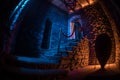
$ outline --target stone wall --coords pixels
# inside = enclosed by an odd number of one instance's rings
[[[67,34],[68,30],[68,14],[65,12],[61,10],[55,6],[51,4],[49,7],[47,13],[46,11],[46,15],[45,19],[48,18],[52,21],[52,25],[51,38],[51,43],[50,48],[54,48],[58,47],[58,43],[59,41],[58,38],[59,40],[59,36],[60,28],[61,28],[64,33]],[[61,36],[61,44],[66,42],[67,38],[62,35]]]
[[[95,47],[95,43],[97,36],[101,35],[102,34],[106,34],[111,38],[112,44],[112,48],[110,57],[107,63],[115,63],[115,61],[119,62],[120,60],[118,57],[119,56],[118,54],[120,49],[118,43],[118,39],[116,31],[114,28],[115,28],[115,25],[112,24],[110,20],[112,20],[112,18],[109,18],[107,14],[105,13],[108,11],[104,10],[103,11],[102,5],[98,4],[100,3],[96,3],[93,5],[91,5],[81,10],[80,10],[79,14],[81,15],[81,19],[83,27],[84,33],[84,38],[79,41],[77,46],[73,46],[73,51],[68,51],[68,56],[66,57],[62,57],[60,68],[68,69],[69,70],[78,69],[84,67],[88,65],[94,65],[99,64],[99,63],[96,57]]]
[[[105,12],[106,10],[106,14],[109,20],[109,21],[111,24],[114,35],[115,41],[115,56],[116,54],[115,58],[115,62],[118,67],[120,67],[120,43],[119,32],[117,28],[117,25],[114,20],[112,16],[112,13],[109,12],[111,12],[110,9],[109,9],[104,5],[101,4],[101,2],[99,2],[104,10]]]
[[[85,34],[88,38],[90,43],[89,42],[90,47],[89,45],[90,49],[89,58],[89,64],[98,64],[98,62],[96,58],[95,47],[95,41],[98,35],[102,34],[106,33],[105,34],[109,35],[110,39],[111,37],[112,43],[112,49],[110,58],[108,62],[109,63],[114,63],[115,61],[115,42],[113,32],[112,27],[110,23],[108,18],[107,17],[100,4],[98,3],[96,3],[93,5],[88,6],[81,11],[81,17],[83,21],[84,29],[84,36]]]
[[[65,34],[66,32],[67,34],[67,27],[68,29],[67,24],[68,24],[67,21],[68,21],[67,18],[67,13],[58,8],[50,3],[46,1],[34,1],[33,0],[32,5],[29,6],[27,11],[26,12],[25,16],[22,16],[22,20],[20,24],[16,26],[20,28],[19,29],[17,33],[15,34],[16,38],[14,41],[14,46],[11,47],[13,48],[11,52],[11,53],[17,55],[33,57],[40,57],[40,54],[44,54],[44,52],[42,52],[41,47],[42,42],[44,34],[45,26],[46,19],[49,19],[52,23],[52,29],[50,33],[50,40],[49,49],[54,49],[52,48],[58,47],[58,38],[60,26]],[[61,36],[62,37],[61,41],[63,42],[67,39],[65,37]]]
[[[87,66],[89,63],[89,41],[85,36],[83,39],[82,38],[80,42],[79,42],[77,46],[73,47],[73,54],[74,54],[72,58],[71,59],[71,69],[78,69],[82,67]]]
[[[48,9],[48,4],[49,4],[46,0],[44,1],[38,0],[40,1],[31,1],[31,5],[27,4],[27,6],[26,4],[27,8],[26,12],[23,17],[21,14],[21,19],[19,25],[17,23],[16,28],[17,26],[18,30],[15,34],[14,32],[14,43],[13,41],[14,45],[13,44],[12,49],[11,53],[17,55],[25,56],[34,57],[38,57],[39,55],[40,46],[41,42],[42,38],[41,40],[42,31],[43,29],[41,25],[43,22],[43,20],[45,16],[45,14]]]

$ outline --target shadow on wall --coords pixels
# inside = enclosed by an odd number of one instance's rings
[[[110,38],[107,34],[102,34],[98,36],[96,40],[95,45],[96,56],[101,66],[101,69],[104,70],[104,67],[108,60],[111,54],[112,44],[112,42]]]
[[[45,28],[43,36],[41,48],[45,49],[49,49],[50,39],[51,30],[52,26],[52,22],[49,20],[51,19],[47,19],[46,21]]]

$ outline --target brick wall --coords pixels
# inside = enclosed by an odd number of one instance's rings
[[[110,9],[108,9],[103,5],[101,3],[103,10],[104,8],[104,12],[106,9],[106,14],[109,20],[109,21],[111,24],[114,35],[115,43],[115,62],[118,67],[120,67],[120,43],[119,32],[117,27],[117,23],[116,25],[115,21],[112,16],[117,16],[115,15],[111,15],[114,13],[111,13]]]
[[[90,6],[89,6],[83,9],[83,11],[81,11],[81,17],[84,23],[83,22],[84,28],[84,35],[87,35],[88,38],[90,43],[89,42],[90,47],[89,45],[90,49],[89,58],[89,64],[98,64],[98,62],[96,58],[95,47],[95,41],[98,35],[102,34],[106,33],[105,34],[109,35],[110,39],[111,37],[112,43],[112,49],[110,58],[108,62],[111,63],[113,63],[115,60],[115,42],[113,33],[111,24],[110,23],[107,17],[100,4],[98,3],[95,4]]]
[[[67,54],[68,52],[68,56],[64,57],[61,58],[61,62],[59,68],[70,70],[78,69],[89,65],[89,39],[88,41],[87,37],[85,37],[81,39],[81,41],[77,43],[77,46],[73,46],[73,51],[68,51]]]

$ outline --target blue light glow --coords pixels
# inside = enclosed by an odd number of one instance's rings
[[[13,20],[10,26],[10,30],[13,30],[14,27],[20,15],[22,12],[24,8],[28,2],[29,0],[24,1],[24,3],[23,3],[23,0],[18,4],[18,6],[15,8],[15,10],[14,10],[15,12],[13,12],[13,15],[14,13],[17,12],[14,17]],[[16,11],[16,10],[18,10]],[[23,4],[22,3],[23,3]],[[22,4],[22,5],[21,4]],[[19,8],[20,7],[20,8]],[[19,8],[19,9],[18,8]]]
[[[52,64],[57,63],[55,64],[59,63],[59,58],[58,60],[56,59],[57,60],[48,59],[48,57],[44,57],[36,58],[26,57],[16,56],[16,59],[19,61],[21,61],[29,63],[35,63],[40,64],[45,63],[49,64],[48,63]]]
[[[14,10],[10,16],[10,19],[12,17],[19,8],[25,1],[26,0],[21,0]]]

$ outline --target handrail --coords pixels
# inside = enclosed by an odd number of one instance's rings
[[[60,48],[61,36],[61,27],[59,30],[58,42],[58,51],[57,50],[58,54],[58,55],[62,56],[62,54],[58,53],[60,52]]]
[[[59,30],[59,31],[58,44],[58,52],[57,50],[58,55],[62,56],[62,53],[60,53],[60,49],[61,37],[61,32],[62,34],[62,35],[68,38],[72,36],[74,34],[75,30],[75,28],[73,29],[72,34],[68,35],[65,35],[65,33],[63,33],[61,26]]]
[[[62,35],[68,38],[71,38],[69,37],[73,36],[73,35],[75,31],[75,27],[72,32],[72,34],[68,35],[65,34],[62,30],[61,28]]]

